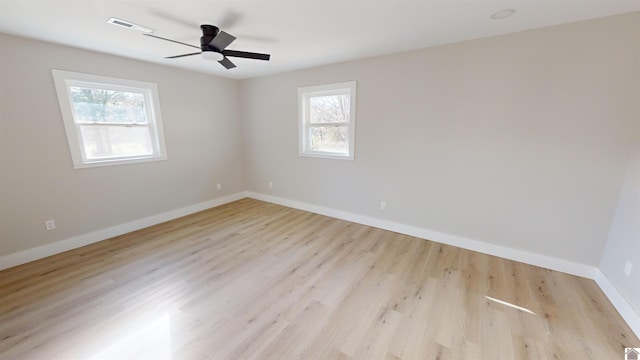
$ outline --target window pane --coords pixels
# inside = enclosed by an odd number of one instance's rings
[[[350,108],[350,97],[347,93],[343,95],[319,96],[314,96],[309,98],[310,106],[310,117],[309,121],[312,123],[333,123],[340,122],[342,123],[349,122]]]
[[[102,89],[94,89],[70,86],[70,90],[75,114],[75,122],[122,123],[133,123],[146,124],[147,121],[143,94]]]
[[[348,126],[317,126],[309,128],[310,151],[315,151],[337,153],[347,155],[348,153]]]
[[[149,128],[142,126],[94,126],[88,125],[86,126],[80,126],[82,140],[87,159],[92,160],[116,157],[122,157],[145,156],[152,155],[153,151]]]

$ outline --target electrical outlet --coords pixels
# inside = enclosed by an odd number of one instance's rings
[[[387,205],[386,201],[381,201],[380,204],[380,209],[382,210],[386,210]]]
[[[633,265],[630,261],[627,261],[624,268],[624,274],[628,277],[630,276]]]
[[[45,227],[47,231],[53,230],[56,229],[55,222],[52,218],[51,220],[46,220],[45,223]]]
[[[217,189],[218,191],[222,189],[222,184],[217,183],[219,184],[217,184]]]
[[[270,181],[268,184],[268,186],[271,190],[273,187],[273,182]]]

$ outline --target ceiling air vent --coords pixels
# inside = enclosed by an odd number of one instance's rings
[[[125,20],[119,19],[112,17],[105,22],[118,26],[123,27],[128,29],[135,30],[147,33],[152,33],[153,31],[152,29],[132,23]]]

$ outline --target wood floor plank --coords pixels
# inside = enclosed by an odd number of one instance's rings
[[[328,217],[245,198],[238,201],[0,272],[0,359],[155,359],[180,360],[203,359],[491,359],[622,359],[624,347],[640,347],[640,343],[593,281],[578,277]]]

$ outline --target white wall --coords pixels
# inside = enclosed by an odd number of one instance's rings
[[[624,183],[617,206],[613,223],[600,265],[601,270],[620,293],[634,309],[640,317],[640,142],[638,142],[629,159],[629,163]],[[624,273],[624,268],[627,260],[633,264],[631,274],[628,278]]]
[[[627,157],[635,137],[634,130],[639,117],[637,101],[640,49],[640,14],[636,13],[362,60],[242,81],[241,95],[245,145],[245,171],[248,190],[441,232],[593,266],[599,265],[627,167]],[[350,80],[358,81],[358,98],[355,161],[344,161],[298,157],[296,92],[298,87]],[[379,201],[387,200],[387,211],[379,210]]]
[[[187,206],[245,190],[242,168],[242,145],[238,111],[238,82],[206,75],[63,46],[0,34],[0,257]],[[52,68],[158,83],[168,155],[167,161],[74,170],[72,164],[51,72]],[[48,232],[44,230],[45,219],[54,219],[58,229]],[[216,183],[223,183],[223,191],[216,191]]]

